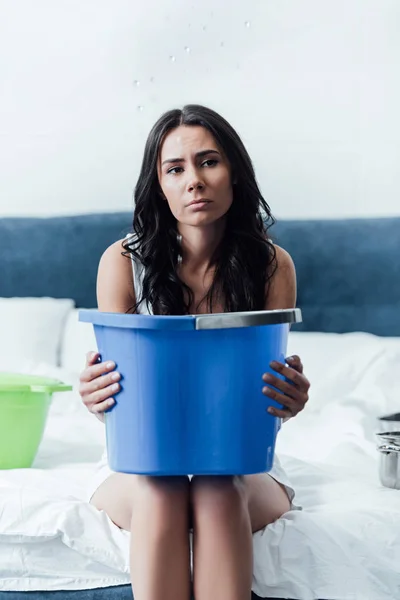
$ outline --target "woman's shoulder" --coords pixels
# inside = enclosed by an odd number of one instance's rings
[[[288,251],[275,243],[274,246],[276,252],[276,256],[277,268],[281,270],[285,270],[289,272],[295,273],[295,266],[292,258]]]
[[[114,266],[119,265],[125,265],[128,263],[127,258],[130,259],[130,255],[126,256],[126,250],[125,245],[127,241],[127,237],[125,237],[116,241],[109,245],[103,253],[100,259],[100,263],[107,263],[105,264],[113,263]]]
[[[113,243],[105,249],[101,257],[99,263],[97,277],[97,296],[99,309],[108,312],[126,312],[135,303],[134,294],[132,264],[131,256],[125,254],[125,249],[123,244],[125,237]]]
[[[266,304],[265,309],[268,310],[290,308],[295,307],[296,303],[297,290],[295,265],[291,256],[284,248],[274,244],[276,255],[276,268],[272,275],[267,282]]]

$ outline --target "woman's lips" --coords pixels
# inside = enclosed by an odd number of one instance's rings
[[[200,201],[195,201],[189,204],[188,207],[189,208],[195,211],[202,210],[212,203],[208,200],[198,200]]]
[[[188,206],[190,206],[194,204],[202,203],[206,202],[210,202],[210,200],[206,198],[198,198],[200,199],[193,200],[190,202]]]

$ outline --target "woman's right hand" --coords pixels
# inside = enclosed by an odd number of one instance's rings
[[[115,402],[113,395],[117,393],[120,389],[119,381],[121,377],[119,373],[114,371],[116,366],[114,362],[98,362],[100,355],[98,352],[88,352],[86,356],[86,365],[80,376],[80,382],[79,393],[83,402],[87,409],[97,417],[100,421],[104,422],[104,411],[110,408]]]

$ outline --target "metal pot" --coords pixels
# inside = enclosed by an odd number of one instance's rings
[[[396,413],[378,418],[378,428],[380,432],[400,431],[400,413]]]
[[[398,431],[389,431],[377,433],[376,436],[377,437],[380,444],[385,445],[389,445],[394,446],[400,449],[400,430]]]
[[[380,482],[383,486],[394,489],[400,489],[400,413],[383,416],[378,419],[379,427],[379,431],[376,435],[378,442],[377,450],[380,452],[379,471]]]
[[[377,448],[380,453],[379,476],[382,485],[386,487],[400,490],[400,446],[389,444],[383,444]],[[397,432],[399,436],[400,438],[400,432]]]

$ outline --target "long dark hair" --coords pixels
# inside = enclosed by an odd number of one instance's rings
[[[144,273],[142,294],[136,301],[134,312],[143,301],[156,315],[187,315],[193,302],[193,291],[178,277],[177,270],[179,250],[177,223],[166,201],[162,197],[158,179],[157,164],[161,144],[169,131],[181,125],[201,126],[210,131],[219,147],[223,150],[231,166],[231,173],[237,183],[233,186],[233,202],[227,213],[224,235],[212,261],[215,267],[213,282],[206,296],[208,311],[212,313],[213,301],[216,296],[223,299],[225,312],[263,310],[270,280],[276,268],[276,252],[267,235],[268,228],[275,222],[268,205],[260,192],[251,160],[238,134],[226,120],[214,111],[201,105],[190,104],[164,113],[152,128],[146,142],[142,164],[135,190],[135,208],[133,222],[133,235],[122,243],[125,255],[129,254],[143,265]]]

